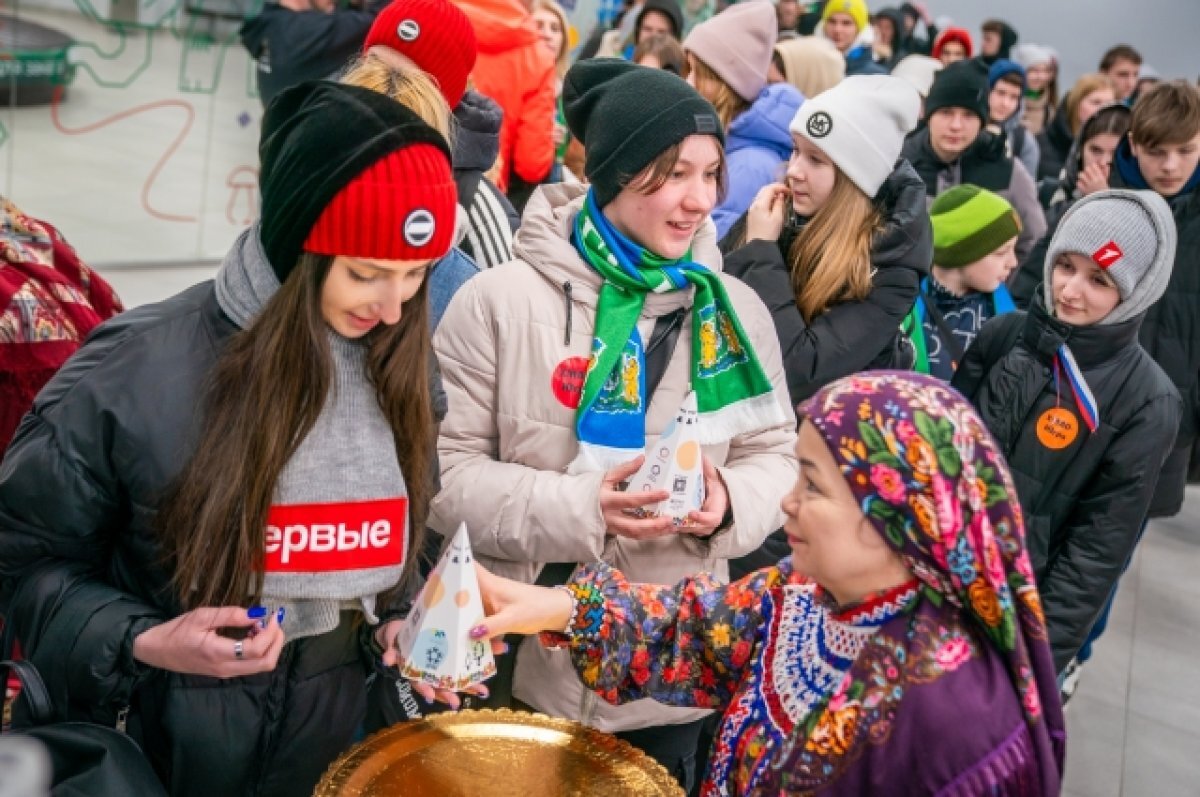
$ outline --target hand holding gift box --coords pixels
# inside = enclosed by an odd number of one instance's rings
[[[695,393],[689,392],[674,419],[656,443],[648,446],[643,465],[630,481],[627,489],[631,492],[651,492],[661,490],[669,492],[669,498],[652,507],[638,511],[639,515],[647,517],[671,516],[677,526],[687,525],[689,512],[702,509],[706,496],[702,464],[702,452],[699,440],[699,418]]]
[[[460,691],[486,680],[497,672],[489,642],[469,638],[469,630],[483,622],[484,611],[467,529],[464,523],[459,528],[425,585],[396,642],[400,655],[400,669],[404,677],[430,684],[438,688]]]

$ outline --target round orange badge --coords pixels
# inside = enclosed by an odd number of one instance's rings
[[[1047,410],[1039,418],[1037,424],[1037,435],[1040,442],[1044,447],[1053,450],[1059,450],[1067,447],[1073,443],[1079,432],[1079,420],[1069,411],[1060,407],[1056,407]]]

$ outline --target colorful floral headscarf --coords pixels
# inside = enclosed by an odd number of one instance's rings
[[[1062,715],[1042,610],[1025,544],[1023,522],[1013,482],[1001,452],[970,403],[937,378],[909,372],[876,371],[842,379],[823,389],[802,406],[802,415],[821,433],[866,516],[923,584],[926,599],[970,617],[1005,662],[1042,757],[1061,756]]]

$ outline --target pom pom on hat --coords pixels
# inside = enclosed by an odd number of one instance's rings
[[[383,259],[441,258],[448,251],[456,219],[456,198],[448,145],[440,134],[409,109],[382,94],[363,88],[313,80],[281,92],[265,111],[259,148],[261,209],[259,232],[264,251],[281,283],[291,274],[302,251]]]
[[[854,21],[856,28],[860,32],[870,24],[870,13],[865,0],[828,0],[821,17],[822,24],[835,14],[842,13],[849,15]]]
[[[693,134],[714,135],[723,145],[724,135],[715,109],[681,78],[664,70],[646,68],[618,59],[603,58],[581,61],[571,67],[564,79],[562,99],[566,120],[571,133],[584,144],[586,151],[585,171],[601,208],[622,190],[622,181],[638,174],[664,151]]]
[[[850,180],[872,199],[894,169],[906,136],[918,123],[921,100],[915,88],[903,79],[890,76],[850,76],[839,84],[804,103],[790,125],[791,132],[804,137],[822,150]]]
[[[778,36],[778,23],[775,8],[766,0],[751,0],[730,6],[720,13],[695,27],[683,42],[684,49],[693,54],[713,71],[744,100],[752,103],[766,86],[774,46]]]
[[[934,263],[943,268],[960,268],[968,266],[986,257],[1020,234],[1021,228],[1019,216],[1009,202],[997,194],[973,185],[966,184],[953,187],[937,197],[929,209],[934,236]]]
[[[466,14],[449,0],[394,0],[381,11],[370,28],[363,46],[364,53],[374,46],[383,46],[401,54],[434,79],[450,108],[456,108],[465,92],[469,76],[476,62],[477,44],[474,30]]]

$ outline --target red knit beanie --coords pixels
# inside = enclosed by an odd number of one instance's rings
[[[450,164],[445,155],[432,144],[419,143],[392,152],[370,166],[345,185],[323,209],[303,245],[304,251],[316,254],[394,260],[436,259],[444,256],[452,245],[457,213],[457,195]]]
[[[363,53],[377,45],[389,48],[401,54],[434,79],[451,109],[457,106],[466,90],[467,80],[476,62],[477,44],[473,27],[464,12],[447,0],[395,0],[382,10],[375,20],[364,42]]]

